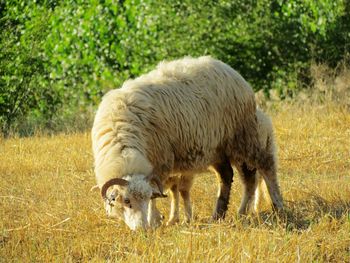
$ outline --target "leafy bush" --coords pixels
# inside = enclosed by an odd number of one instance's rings
[[[16,3],[6,2],[1,4],[1,15],[0,26],[3,30],[0,39],[0,106],[0,125],[2,131],[6,135],[17,119],[30,113],[38,115],[41,114],[48,118],[54,114],[59,98],[53,89],[48,85],[48,71],[46,63],[42,55],[43,45],[48,29],[45,22],[46,18],[50,15],[50,10],[43,6],[31,4],[27,4],[24,0],[21,4]]]
[[[349,1],[339,0],[306,1],[302,0],[285,1],[281,0],[241,0],[233,1],[223,0],[215,2],[207,0],[190,1],[128,0],[123,1],[105,0],[77,0],[49,1],[31,1],[0,2],[0,25],[4,32],[0,37],[0,60],[0,121],[2,131],[6,133],[20,119],[40,120],[38,124],[57,129],[60,123],[74,119],[82,112],[91,111],[91,105],[97,105],[102,95],[109,89],[119,87],[125,79],[132,78],[150,70],[161,60],[178,58],[186,55],[197,56],[209,54],[226,62],[236,69],[251,83],[255,90],[277,90],[281,97],[291,96],[297,88],[310,81],[310,66],[312,61],[327,63],[334,66],[347,56],[350,40],[350,14]]]
[[[325,63],[334,68],[338,66],[339,62],[342,61],[350,65],[349,54],[350,56],[350,1],[344,1],[340,15],[336,17],[336,22],[329,24],[325,26],[323,38],[319,39],[316,53],[315,58],[318,63]]]

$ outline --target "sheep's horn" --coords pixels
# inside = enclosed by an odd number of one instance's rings
[[[105,199],[106,197],[106,193],[109,187],[111,187],[113,185],[127,186],[130,183],[126,180],[121,178],[113,178],[108,181],[102,186],[101,193],[102,198]]]

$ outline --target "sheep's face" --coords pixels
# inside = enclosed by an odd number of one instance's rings
[[[157,192],[156,196],[159,197],[159,190],[155,188],[151,182],[144,176],[134,175],[136,176],[127,176],[122,179],[117,179],[122,183],[111,185],[105,195],[105,208],[107,216],[114,217],[121,219],[128,225],[130,229],[135,230],[139,228],[147,229],[149,225],[147,218],[148,212],[148,206],[151,198],[155,196],[155,192]]]
[[[124,187],[114,186],[110,192],[105,200],[105,208],[107,216],[112,217],[116,217],[123,220],[129,227],[130,229],[135,230],[140,227],[144,229],[148,227],[147,217],[148,211],[148,204],[151,198],[151,192],[147,195],[132,191],[128,186]]]

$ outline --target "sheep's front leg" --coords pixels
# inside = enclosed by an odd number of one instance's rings
[[[172,185],[170,189],[171,195],[171,209],[169,219],[167,223],[167,225],[173,225],[179,222],[179,196],[178,183],[176,183]]]
[[[231,185],[233,181],[233,170],[229,161],[226,157],[224,161],[213,166],[219,176],[220,184],[216,206],[213,216],[212,216],[214,220],[223,219],[224,219],[228,206],[230,195]]]
[[[148,209],[148,221],[149,225],[153,228],[156,228],[160,226],[163,219],[163,217],[162,215],[159,211],[156,206],[156,199],[152,199],[149,204]]]

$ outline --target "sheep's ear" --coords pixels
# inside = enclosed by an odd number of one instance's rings
[[[163,193],[163,187],[159,179],[155,177],[153,178],[152,178],[150,182],[152,189],[152,194],[151,199],[158,198],[164,198],[168,196]]]
[[[151,199],[160,198],[165,198],[168,196],[166,195],[163,193],[162,193],[156,189],[154,187],[153,190],[152,194]]]

